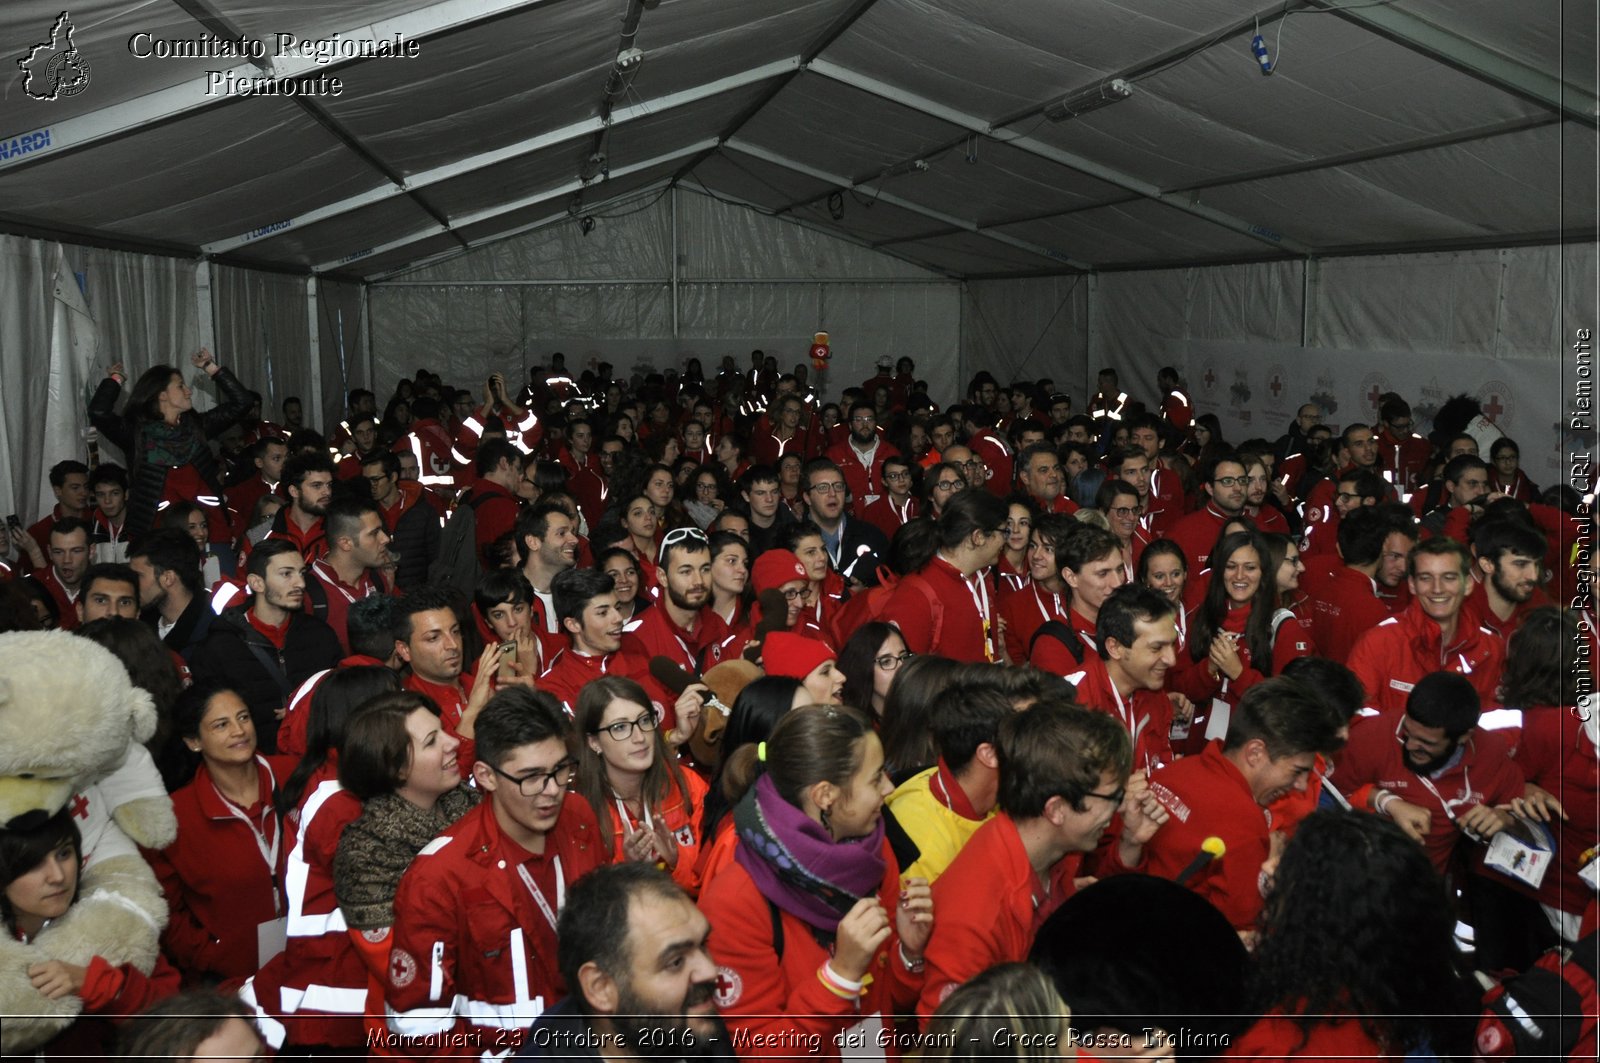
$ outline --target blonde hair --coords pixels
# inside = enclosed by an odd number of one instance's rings
[[[1012,963],[992,967],[953,991],[932,1015],[926,1033],[928,1046],[923,1055],[924,1060],[1033,1059],[1055,1060],[1075,1057],[1070,1034],[1071,1013],[1050,979],[1030,964]]]

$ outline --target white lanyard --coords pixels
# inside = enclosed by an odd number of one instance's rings
[[[1471,790],[1469,769],[1463,766],[1463,788],[1460,796],[1452,801],[1444,799],[1429,778],[1417,775],[1419,784],[1438,800],[1444,813],[1454,823],[1458,821],[1454,811],[1454,806],[1465,803],[1471,797]]]
[[[1054,607],[1054,611],[1047,610],[1039,593],[1038,584],[1034,583],[1032,588],[1036,603],[1044,621],[1048,622],[1053,619],[1067,620],[1060,607],[1060,595],[1052,591],[1052,603]]]
[[[963,576],[962,579],[971,594],[980,619],[983,633],[985,654],[988,661],[993,662],[995,657],[991,632],[991,621],[987,585],[981,574],[970,578]]]
[[[614,791],[614,801],[622,824],[631,827],[634,822],[627,809],[625,802]],[[647,802],[641,796],[641,806],[645,830],[654,830],[653,819]]]
[[[1145,726],[1149,721],[1149,717],[1145,716],[1135,724],[1132,719],[1132,713],[1125,703],[1114,681],[1108,675],[1108,682],[1116,702],[1118,715],[1130,735],[1134,748],[1137,749],[1138,742]],[[1147,769],[1155,765],[1146,764]]]
[[[354,604],[358,599],[348,591],[334,572],[324,562],[319,560],[314,566],[320,579],[321,573],[325,571],[331,574],[332,579],[323,579],[324,583],[340,593],[346,600],[348,604]]]
[[[517,869],[522,881],[547,921],[553,933],[556,932],[559,912],[564,905],[565,895],[565,886],[562,866],[559,855],[552,857],[556,883],[556,904],[553,910],[542,892],[528,871],[525,865],[519,864]]]
[[[282,908],[280,895],[277,886],[277,864],[283,832],[280,823],[274,831],[271,845],[267,843],[263,830],[233,802],[223,797],[224,806],[231,815],[245,824],[250,831],[260,854],[268,869],[269,877],[272,881],[275,914],[281,914]],[[276,789],[276,781],[270,765],[258,754],[255,761],[266,769],[270,781],[269,792]],[[267,818],[276,819],[268,802]]]
[[[843,537],[845,518],[841,515],[840,523],[838,527],[837,544],[835,548],[829,549],[825,538],[823,541],[824,547],[834,571],[840,571],[843,547]]]
[[[886,500],[891,511],[895,516],[899,525],[904,525],[909,520],[908,513],[915,499],[909,495],[903,507],[896,509],[891,496],[885,496]]]

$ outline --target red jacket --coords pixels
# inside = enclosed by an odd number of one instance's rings
[[[1351,652],[1360,637],[1393,615],[1385,601],[1377,596],[1377,585],[1372,578],[1350,567],[1339,565],[1326,580],[1320,581],[1310,595],[1312,603],[1311,621],[1313,638],[1322,655],[1341,663],[1349,660]]]
[[[1420,602],[1416,602],[1359,637],[1346,663],[1362,683],[1368,698],[1367,704],[1383,713],[1403,711],[1409,691],[1422,676],[1442,669],[1465,675],[1478,692],[1484,709],[1497,705],[1497,690],[1504,664],[1504,643],[1491,631],[1468,624],[1464,617],[1458,618],[1456,634],[1450,646],[1443,646],[1440,626],[1422,612]]]
[[[1489,732],[1476,728],[1461,740],[1460,756],[1425,781],[1407,764],[1404,748],[1397,738],[1404,715],[1403,711],[1357,718],[1348,743],[1337,759],[1331,780],[1346,794],[1368,784],[1390,791],[1401,799],[1431,812],[1430,827],[1422,842],[1437,871],[1445,873],[1460,833],[1453,820],[1481,804],[1501,805],[1524,794],[1524,777],[1521,769],[1511,758],[1512,750],[1508,732]]]
[[[851,492],[853,515],[860,516],[873,498],[886,492],[882,476],[883,464],[886,458],[899,456],[899,450],[880,436],[869,468],[864,465],[849,438],[828,448],[825,456],[839,467]]]
[[[639,682],[641,675],[648,679],[648,658],[644,657],[636,641],[625,635],[622,649],[602,657],[584,656],[569,647],[558,652],[538,680],[538,689],[548,692],[560,701],[569,714],[574,713],[577,700],[584,686],[603,675],[619,675]]]
[[[943,558],[937,555],[924,569],[899,581],[880,618],[897,625],[911,652],[919,654],[937,653],[963,662],[982,662],[996,659],[998,647],[993,640],[997,635],[992,626],[994,605],[986,582],[980,573],[969,580]]]
[[[1164,690],[1137,689],[1127,698],[1120,696],[1113,683],[1106,663],[1096,652],[1086,653],[1082,669],[1083,676],[1077,683],[1076,700],[1084,706],[1116,717],[1128,731],[1133,742],[1133,770],[1151,771],[1174,760],[1170,737],[1172,722],[1172,704]]]
[[[1418,490],[1422,483],[1422,477],[1432,453],[1432,448],[1428,440],[1414,433],[1409,434],[1403,438],[1396,437],[1385,426],[1377,435],[1377,470],[1400,492],[1410,493]]]
[[[454,441],[449,431],[435,418],[415,420],[403,442],[418,460],[418,480],[424,487],[438,490],[452,497],[457,484],[456,479],[458,467],[453,455]]]
[[[1550,826],[1556,838],[1558,863],[1547,871],[1538,892],[1539,901],[1565,912],[1580,915],[1597,894],[1578,878],[1581,855],[1600,840],[1600,753],[1584,732],[1583,723],[1574,707],[1539,707],[1524,710],[1521,739],[1513,758],[1529,782],[1541,786],[1560,800],[1569,818],[1554,820]]]
[[[246,986],[242,995],[256,1006],[264,1027],[280,1024],[286,1029],[288,1044],[352,1046],[363,1044],[368,978],[367,969],[352,942],[333,891],[333,860],[344,828],[361,814],[361,802],[338,784],[334,763],[330,761],[310,782],[296,815],[284,880],[287,909],[286,949],[266,964]]]
[[[59,614],[58,629],[65,631],[73,631],[81,625],[76,608],[78,598],[82,591],[81,584],[78,591],[69,591],[60,580],[55,566],[48,563],[43,569],[32,573],[34,580],[43,587],[55,603]]]
[[[475,548],[480,567],[486,570],[499,567],[500,560],[492,554],[493,544],[501,537],[513,532],[521,504],[520,500],[500,484],[486,479],[479,479],[458,505],[479,500],[475,510]]]
[[[1004,643],[1011,661],[1015,665],[1028,664],[1030,653],[1030,641],[1039,628],[1049,620],[1056,620],[1071,625],[1069,604],[1070,592],[1053,593],[1046,590],[1031,579],[1022,588],[1003,597],[998,612],[1005,623]]]
[[[1014,457],[1012,449],[994,429],[979,429],[968,441],[968,448],[988,466],[989,478],[986,484],[969,486],[985,486],[991,493],[1003,498],[1009,495],[1013,489],[1014,467]]]
[[[927,972],[917,1004],[917,1014],[922,1025],[952,990],[993,965],[1026,960],[1038,928],[1074,891],[1082,855],[1070,854],[1053,865],[1049,889],[1043,897],[1014,820],[1003,811],[977,830],[933,886],[936,926],[926,951]]]
[[[878,528],[891,541],[901,526],[918,516],[920,512],[920,502],[913,496],[908,496],[903,508],[892,504],[889,494],[882,494],[876,500],[860,509],[860,518]]]
[[[422,850],[401,879],[395,898],[386,1006],[390,1031],[404,1040],[394,1047],[407,1056],[472,1056],[518,1048],[527,1027],[547,1008],[568,995],[559,971],[555,928],[526,882],[531,879],[553,918],[571,884],[607,860],[598,843],[595,813],[582,798],[567,796],[554,828],[546,835],[544,855],[532,856],[504,837],[495,818],[493,800],[485,800]]]
[[[1259,872],[1270,851],[1270,816],[1256,801],[1241,771],[1222,754],[1221,740],[1212,740],[1198,756],[1186,757],[1153,773],[1149,786],[1171,816],[1144,847],[1149,874],[1175,881],[1201,850],[1201,844],[1209,835],[1222,838],[1226,853],[1194,874],[1185,885],[1217,907],[1235,929],[1253,929],[1263,902]]]
[[[790,913],[777,909],[761,894],[745,868],[735,858],[721,867],[701,892],[700,907],[712,926],[709,948],[718,968],[716,1003],[729,1028],[732,1045],[742,1059],[794,1059],[799,1045],[804,1045],[807,1059],[840,1059],[837,1036],[872,1016],[891,1029],[895,1014],[909,1011],[922,985],[922,976],[906,971],[899,957],[897,937],[893,932],[879,949],[863,997],[851,1002],[836,995],[819,980],[818,972],[831,955],[812,935],[809,925]],[[898,910],[899,868],[887,839],[882,851],[886,866],[877,899],[890,914]],[[773,928],[775,919],[782,930],[783,949],[776,948]],[[891,1058],[897,1056],[892,1043],[883,1050]],[[865,1043],[875,1047],[880,1043],[870,1035]]]
[[[280,724],[277,738],[279,753],[300,758],[306,753],[310,705],[318,686],[332,672],[340,668],[383,665],[383,660],[363,655],[352,655],[341,659],[335,669],[323,669],[301,683],[289,699],[285,715]]]
[[[1257,1058],[1277,1060],[1303,1058],[1319,1060],[1325,1063],[1356,1063],[1360,1061],[1385,1061],[1399,1063],[1407,1057],[1403,1052],[1386,1052],[1383,1045],[1369,1037],[1355,1018],[1325,1018],[1313,1025],[1309,1032],[1304,1032],[1296,1021],[1278,1010],[1258,1020],[1241,1034],[1221,1054],[1221,1058]]]
[[[1147,509],[1144,520],[1152,531],[1159,533],[1155,537],[1168,534],[1186,514],[1188,509],[1181,482],[1176,474],[1158,464],[1151,466]]]
[[[558,452],[557,461],[569,472],[568,489],[577,501],[580,510],[591,528],[598,525],[604,512],[607,494],[607,484],[596,454],[592,451],[585,455],[585,460],[581,465],[568,448],[564,447]]]
[[[667,657],[688,671],[698,674],[702,655],[708,647],[721,643],[731,634],[725,621],[708,605],[700,610],[695,628],[692,632],[679,627],[670,619],[666,602],[661,602],[643,613],[629,631],[641,644],[647,659],[657,656]]]
[[[684,768],[682,772],[688,800],[669,782],[668,796],[659,804],[648,809],[653,821],[659,819],[673,835],[678,847],[678,862],[670,871],[674,880],[693,896],[698,894],[700,886],[699,867],[701,851],[707,842],[702,833],[703,814],[708,784],[697,772]],[[625,863],[623,822],[633,831],[651,828],[635,815],[619,798],[604,802],[604,808],[595,810],[601,826],[610,831],[612,844],[610,863]]]
[[[475,740],[459,735],[459,724],[469,700],[475,679],[471,673],[461,672],[457,685],[442,685],[433,683],[412,672],[403,679],[402,688],[426,695],[438,705],[441,711],[441,726],[444,731],[459,740],[458,768],[463,779],[470,777],[475,759]]]
[[[143,850],[166,894],[171,916],[162,938],[164,950],[192,985],[215,979],[242,980],[260,968],[257,927],[285,914],[276,883],[285,867],[288,844],[280,835],[281,823],[272,805],[273,791],[292,772],[296,758],[258,756],[259,800],[248,809],[239,809],[224,799],[217,790],[203,761],[192,781],[172,795],[179,828],[177,840],[163,850]],[[269,869],[265,855],[273,856]]]
[[[228,507],[235,512],[234,532],[236,536],[242,536],[247,529],[247,525],[256,505],[263,496],[274,492],[274,487],[268,484],[259,473],[246,480],[226,489],[225,496]]]
[[[1544,591],[1536,588],[1529,600],[1515,606],[1510,617],[1504,620],[1500,619],[1490,607],[1487,590],[1480,581],[1464,599],[1460,617],[1461,624],[1485,629],[1494,633],[1505,643],[1509,644],[1509,640],[1531,612],[1538,608],[1554,604]]]
[[[1216,507],[1214,503],[1207,502],[1205,506],[1184,516],[1173,525],[1167,535],[1183,549],[1190,572],[1196,572],[1208,566],[1209,556],[1223,527],[1230,518]]]
[[[375,594],[388,593],[388,588],[381,571],[374,569],[364,570],[358,584],[354,586],[344,583],[324,558],[312,563],[306,575],[307,588],[303,601],[303,608],[306,613],[320,617],[331,627],[346,655],[350,654],[347,619],[349,608],[357,601]],[[325,609],[319,609],[318,597],[325,603]],[[319,585],[315,592],[311,586],[314,579]]]

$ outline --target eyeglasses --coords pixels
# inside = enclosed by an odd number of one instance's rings
[[[847,489],[847,484],[841,481],[834,482],[816,483],[811,485],[808,490],[829,494],[844,493]]]
[[[1121,507],[1113,507],[1109,510],[1110,514],[1123,518],[1135,516],[1140,513],[1140,508],[1136,506],[1123,506]]]
[[[911,651],[907,650],[897,654],[886,654],[874,658],[874,664],[880,669],[886,671],[893,671],[898,669],[901,665],[914,656]]]
[[[632,721],[619,721],[592,731],[592,734],[606,733],[615,741],[619,742],[626,741],[632,734],[635,728],[642,732],[647,734],[654,731],[659,724],[653,711],[647,711]]]
[[[910,478],[910,472],[905,470],[898,470],[900,471],[885,472],[884,475],[885,480],[904,480]]]
[[[1350,502],[1358,500],[1362,497],[1359,493],[1347,492],[1339,491],[1336,495],[1336,499],[1341,502]]]
[[[965,467],[981,467],[984,463],[981,458],[974,457],[958,464],[960,464]]]
[[[1212,482],[1217,485],[1225,487],[1246,486],[1248,483],[1248,477],[1244,476],[1227,476],[1215,478]]]
[[[812,589],[808,586],[803,588],[786,590],[782,591],[784,598],[789,602],[806,599],[810,597],[812,593]]]
[[[552,781],[558,790],[566,789],[575,775],[576,765],[572,759],[566,759],[559,763],[549,772],[535,771],[520,777],[513,776],[491,765],[491,769],[498,775],[517,785],[520,794],[526,798],[541,795]]]
[[[954,491],[964,489],[966,485],[963,481],[957,480],[942,480],[936,482],[933,486],[937,489],[947,491]]]
[[[1116,806],[1120,806],[1126,795],[1126,787],[1120,787],[1108,795],[1092,791],[1086,793],[1082,796],[1096,798],[1107,801]]]

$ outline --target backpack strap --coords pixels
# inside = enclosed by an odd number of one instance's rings
[[[1035,647],[1042,637],[1054,638],[1065,646],[1079,665],[1084,663],[1087,648],[1075,629],[1059,619],[1051,619],[1042,624],[1035,632],[1029,641],[1029,655],[1031,659]]]

